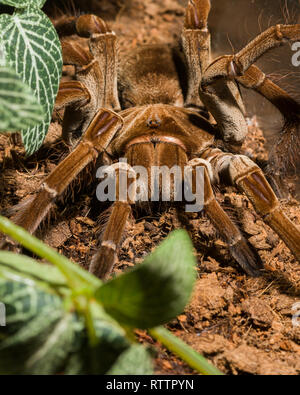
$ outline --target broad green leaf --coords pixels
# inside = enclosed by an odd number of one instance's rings
[[[0,4],[3,4],[11,6],[18,8],[26,8],[31,5],[40,8],[42,8],[46,1],[47,0],[0,0]]]
[[[185,231],[175,231],[149,256],[145,260],[142,264],[137,266],[131,271],[118,277],[103,285],[97,290],[96,295],[97,300],[102,304],[106,311],[118,321],[124,325],[139,328],[149,328],[163,324],[173,319],[183,311],[189,300],[194,284],[196,275],[195,266],[196,261],[194,256],[192,243],[188,235]]]
[[[20,272],[20,275],[29,277],[37,279],[41,281],[45,281],[48,285],[57,286],[66,286],[67,283],[65,278],[61,272],[55,267],[51,265],[46,264],[42,264],[26,256],[12,253],[13,252],[0,251],[0,271],[2,267],[7,267],[13,269],[16,273]]]
[[[24,84],[20,78],[15,72],[15,71],[7,67],[0,67],[0,131],[8,132],[9,131],[18,131],[25,127],[31,127],[42,122],[44,118],[44,114],[42,106],[38,102],[31,89],[28,85]]]
[[[28,7],[28,8],[16,11],[12,16],[5,14],[0,15],[0,39],[1,45],[5,53],[6,62],[14,68],[16,72],[22,79],[26,83],[31,87],[39,103],[43,106],[45,117],[43,122],[34,127],[22,130],[22,136],[27,154],[29,155],[37,151],[42,144],[48,131],[55,100],[58,90],[62,67],[62,60],[61,47],[59,39],[55,29],[48,17],[41,11],[35,7]]]
[[[134,344],[120,355],[119,357],[107,374],[110,375],[153,375],[153,363],[148,351],[144,346],[138,344]]]

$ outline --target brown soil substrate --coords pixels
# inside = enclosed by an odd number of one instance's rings
[[[193,240],[198,260],[198,278],[191,302],[183,314],[169,324],[169,329],[227,374],[283,374],[296,375],[300,373],[300,328],[292,325],[292,306],[300,300],[300,265],[295,260],[289,250],[273,231],[256,215],[249,201],[234,188],[220,187],[216,192],[218,200],[242,229],[250,243],[256,248],[265,265],[265,274],[260,278],[253,279],[245,275],[230,255],[227,246],[218,236],[214,228],[205,216],[178,217],[174,209],[170,208],[160,213],[132,219],[128,224],[114,273],[118,274],[142,261],[145,255],[152,251],[172,230],[184,226],[189,232]],[[92,254],[97,249],[99,230],[107,215],[100,215],[102,210],[95,200],[93,187],[84,187],[93,176],[93,172],[80,177],[82,181],[74,184],[69,196],[57,204],[55,214],[40,234],[43,240],[74,261],[87,268]],[[42,149],[35,155],[26,159],[22,147],[12,144],[12,138],[0,135],[0,209],[5,211],[36,191],[44,178],[68,152],[68,148],[60,141],[61,127],[58,121],[51,123],[50,132]],[[170,0],[162,2],[131,0],[129,9],[115,8],[115,2],[91,2],[111,5],[100,9],[99,15],[114,19],[113,28],[120,37],[120,51],[135,47],[140,43],[171,42],[178,39],[184,10],[180,1]],[[253,118],[247,139],[241,151],[263,165],[267,158],[264,136]],[[157,344],[156,372],[164,374],[192,374],[190,368]],[[297,200],[290,199],[282,202],[285,212],[295,224],[300,225],[300,210]],[[155,344],[145,332],[138,331],[139,340],[146,344]],[[66,68],[65,75],[70,74]]]

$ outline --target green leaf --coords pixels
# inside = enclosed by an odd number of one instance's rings
[[[31,87],[39,103],[43,106],[45,118],[42,123],[34,127],[22,130],[22,134],[23,140],[27,154],[29,155],[37,151],[42,144],[48,131],[55,100],[58,90],[62,67],[62,60],[61,47],[59,39],[55,29],[48,17],[41,11],[35,7],[28,7],[28,8],[16,11],[12,16],[5,14],[0,15],[0,38],[1,46],[5,53],[6,63],[12,66],[21,79]]]
[[[88,338],[84,318],[73,313],[74,307],[66,311],[64,301],[59,297],[40,290],[30,283],[26,284],[12,281],[5,281],[0,279],[0,299],[6,308],[6,327],[0,327],[0,374],[55,374],[59,373],[96,374],[104,374],[112,367],[119,357],[130,345],[121,327],[112,323],[104,318],[95,320],[94,324],[99,342],[96,348],[89,348]]]
[[[33,286],[14,282],[0,281],[0,300],[5,304],[7,313],[6,327],[0,329],[0,334],[8,335],[0,343],[0,370],[2,374],[51,374],[58,373],[64,366],[67,361],[69,354],[75,346],[76,337],[75,330],[76,316],[64,310],[62,299],[39,290]]]
[[[72,294],[71,290],[67,287],[54,285],[54,284],[51,285],[46,282],[37,279],[27,274],[24,274],[13,269],[8,267],[9,266],[0,265],[0,280],[11,281],[17,282],[21,284],[29,285],[47,293],[55,295],[62,295],[66,296]]]
[[[99,341],[96,347],[91,348],[86,338],[81,338],[80,348],[77,350],[76,355],[71,356],[64,372],[67,374],[104,374],[109,371],[122,353],[130,347],[130,344],[119,327],[114,325],[107,321],[99,320],[95,320],[94,324]]]
[[[43,291],[35,287],[33,283],[28,279],[27,283],[22,283],[10,280],[0,279],[0,301],[5,304],[7,314],[6,318],[7,326],[3,328],[0,328],[0,333],[10,335],[16,334],[26,324],[30,322],[35,318],[44,314],[47,315],[50,310],[60,310],[62,303],[61,299],[57,296]]]
[[[1,4],[3,4],[11,6],[18,8],[26,8],[31,5],[40,8],[42,8],[46,1],[47,0],[1,0],[0,3]]]
[[[27,85],[23,83],[19,76],[11,69],[7,67],[0,67],[0,131],[18,131],[24,127],[31,127],[42,122],[44,118],[44,114],[42,106],[38,102],[31,89]]]
[[[195,267],[196,261],[194,256],[192,243],[188,235],[185,231],[175,231],[149,256],[145,260],[142,264],[136,267],[131,271],[118,277],[105,284],[98,289],[96,293],[96,298],[103,306],[108,314],[112,316],[123,325],[139,328],[149,328],[163,324],[173,319],[183,311],[188,302],[194,285],[196,274]]]
[[[26,256],[12,253],[13,252],[0,251],[0,271],[2,267],[7,267],[13,269],[15,273],[19,273],[21,276],[33,278],[37,279],[41,281],[45,281],[48,285],[57,286],[66,286],[67,283],[65,278],[59,270],[55,267],[51,265],[46,264],[42,264]]]
[[[120,355],[119,357],[107,374],[110,375],[153,375],[153,365],[152,360],[147,349],[143,346],[138,344],[134,344]]]

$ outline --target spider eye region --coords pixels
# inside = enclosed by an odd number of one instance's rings
[[[150,116],[147,120],[146,123],[148,127],[152,129],[156,129],[160,127],[162,123],[162,121],[158,115],[156,113],[154,116]]]

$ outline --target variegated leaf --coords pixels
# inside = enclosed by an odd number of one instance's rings
[[[10,64],[27,84],[31,87],[39,102],[43,106],[45,113],[45,117],[44,122],[34,127],[22,130],[22,134],[23,140],[27,154],[29,155],[37,151],[42,144],[47,133],[51,119],[54,104],[58,89],[62,67],[62,59],[60,42],[54,27],[48,17],[36,7],[28,7],[28,8],[16,11],[12,16],[5,14],[0,15],[0,39],[1,45],[5,53],[6,62]]]
[[[122,330],[120,331],[118,327],[111,323],[100,319],[94,320],[95,329],[99,342],[97,346],[91,349],[87,341],[82,342],[80,348],[77,353],[72,355],[69,360],[64,373],[73,375],[76,374],[92,374],[94,375],[107,373],[117,362],[122,353],[126,351],[130,345],[129,341],[124,335]],[[134,372],[138,367],[134,360],[132,361],[131,372]]]
[[[23,83],[19,76],[11,68],[5,67],[0,67],[0,131],[8,132],[9,131],[18,131],[25,127],[31,127],[43,122],[44,114],[42,106],[37,101],[37,100],[29,86]]]
[[[42,8],[46,1],[47,0],[0,0],[0,4],[3,4],[12,6],[18,8],[26,8],[30,5],[36,6],[40,8]]]
[[[105,374],[119,359],[120,355],[130,347],[130,343],[124,335],[124,331],[117,325],[104,318],[98,318],[94,320],[95,330],[100,343],[94,348],[90,348],[85,323],[84,317],[74,313],[72,308],[66,309],[67,305],[62,298],[57,295],[46,292],[30,280],[25,282],[20,278],[21,282],[2,279],[0,277],[0,302],[6,307],[6,327],[0,327],[0,374],[55,374],[59,373],[72,374]],[[132,360],[133,365],[131,371],[134,372],[137,367]]]
[[[47,315],[51,309],[58,310],[61,308],[62,304],[61,299],[57,296],[53,294],[49,294],[42,291],[35,287],[35,284],[28,279],[27,282],[15,281],[11,281],[0,278],[0,300],[6,307],[6,327],[1,329],[1,334],[9,336],[18,332],[26,323],[31,322],[34,318],[43,314],[43,311]]]
[[[108,372],[107,375],[153,375],[153,363],[149,351],[143,346],[139,344],[134,344],[121,354],[113,366]]]
[[[31,285],[22,283],[0,280],[0,299],[6,307],[6,327],[0,329],[0,363],[0,369],[1,373],[12,374],[51,374],[56,373],[63,367],[67,360],[69,352],[74,347],[75,335],[73,324],[76,317],[72,314],[65,311],[63,305],[62,299],[57,296],[46,293]]]

